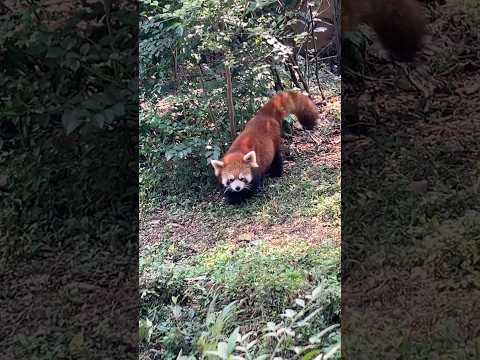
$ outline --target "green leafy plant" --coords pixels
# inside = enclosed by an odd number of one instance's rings
[[[340,326],[337,322],[326,326],[320,321],[322,312],[324,308],[324,287],[318,286],[307,295],[294,299],[294,308],[285,308],[281,314],[278,321],[269,321],[256,331],[243,332],[237,324],[238,305],[234,302],[225,305],[220,310],[216,310],[217,300],[215,296],[211,301],[203,321],[198,320],[193,324],[182,317],[183,308],[177,304],[177,300],[173,297],[173,305],[170,305],[169,317],[161,323],[155,327],[157,332],[156,338],[165,348],[165,359],[175,358],[188,359],[194,358],[203,359],[246,360],[276,358],[287,358],[312,359],[322,355],[326,358],[339,358],[340,338]],[[150,340],[152,330],[152,323],[148,320],[141,320],[141,338]],[[187,338],[191,340],[190,345],[184,343]]]

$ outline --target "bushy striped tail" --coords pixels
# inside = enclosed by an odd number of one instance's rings
[[[273,96],[270,101],[263,106],[259,111],[258,114],[262,114],[274,117],[277,121],[282,122],[284,118],[290,114],[294,114],[305,129],[313,129],[317,123],[319,118],[319,113],[317,107],[310,98],[298,92],[292,91],[278,93]]]

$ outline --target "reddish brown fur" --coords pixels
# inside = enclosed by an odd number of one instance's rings
[[[392,54],[400,60],[412,60],[416,53],[421,49],[423,38],[426,32],[426,22],[419,4],[416,0],[344,0],[342,3],[342,27],[344,31],[348,31],[363,23],[369,25],[375,30],[383,44]]]
[[[280,151],[281,133],[281,124],[283,119],[291,113],[295,114],[300,122],[305,128],[310,129],[314,127],[319,116],[318,111],[314,103],[306,96],[300,93],[294,92],[283,92],[276,95],[258,111],[256,115],[248,121],[244,129],[234,141],[222,160],[225,164],[225,168],[235,173],[239,173],[246,164],[243,160],[243,156],[254,149],[256,155],[256,159],[259,167],[254,169],[256,175],[263,176],[268,170],[273,160],[276,153]]]

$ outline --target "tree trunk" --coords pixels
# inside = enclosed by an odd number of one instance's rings
[[[232,84],[231,73],[230,69],[227,65],[225,68],[225,75],[227,86],[227,103],[229,114],[229,119],[230,131],[232,139],[234,139],[236,135],[236,127],[235,116],[233,98],[233,89]]]

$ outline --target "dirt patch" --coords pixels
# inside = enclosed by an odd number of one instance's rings
[[[262,240],[277,246],[292,241],[303,240],[311,244],[320,244],[324,242],[328,239],[336,242],[340,242],[340,232],[339,228],[315,218],[294,218],[287,220],[280,224],[266,225],[268,224],[250,224],[240,229],[232,229],[227,232],[233,243],[240,243],[251,242],[257,240]]]
[[[168,241],[170,243],[181,244],[184,249],[192,253],[203,252],[215,244],[223,233],[221,224],[214,224],[211,222],[206,222],[204,218],[196,214],[190,214],[186,215],[169,217],[167,212],[163,211],[157,214],[151,219],[146,222],[143,228],[140,232],[140,248],[147,246],[158,244]]]
[[[158,244],[167,241],[181,247],[184,251],[184,255],[201,253],[220,243],[227,241],[234,244],[244,244],[261,240],[276,246],[292,241],[302,240],[312,244],[320,244],[328,240],[340,243],[340,228],[314,217],[291,218],[275,224],[265,224],[251,221],[240,223],[235,226],[226,226],[222,223],[218,224],[207,222],[198,215],[190,215],[183,218],[174,220],[163,217],[157,217],[148,221],[140,236],[142,240],[141,247]]]
[[[307,155],[312,166],[325,166],[333,168],[340,168],[341,164],[341,133],[339,123],[340,119],[336,117],[340,115],[331,110],[335,108],[340,108],[340,97],[334,96],[323,101],[318,96],[314,97],[315,103],[319,104],[321,118],[320,118],[318,127],[311,131],[295,131],[294,136],[289,142],[285,141],[288,153],[293,153],[300,157]]]
[[[341,136],[340,131],[336,131],[327,138],[324,138],[321,140],[319,145],[323,147],[323,151],[318,153],[314,154],[311,160],[312,164],[317,166],[321,165],[330,167],[335,168],[340,168],[341,164]]]

